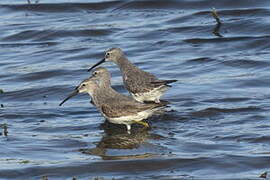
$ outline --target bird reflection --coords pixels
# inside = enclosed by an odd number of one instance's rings
[[[159,138],[160,136],[154,134],[150,134],[147,129],[143,129],[135,126],[130,134],[125,131],[124,132],[124,128],[119,127],[119,125],[112,124],[108,122],[106,122],[102,125],[105,132],[104,136],[102,137],[100,141],[96,143],[96,147],[91,149],[80,149],[79,151],[85,154],[101,156],[100,157],[105,160],[134,159],[148,158],[158,156],[158,154],[154,154],[146,152],[142,154],[141,150],[138,150],[142,144],[148,144],[151,148],[151,144],[147,140],[155,138]],[[120,151],[114,151],[118,149]],[[118,154],[120,153],[125,155]]]
[[[217,23],[214,28],[213,30],[213,34],[218,37],[223,37],[220,33],[219,31],[222,24],[221,23]]]

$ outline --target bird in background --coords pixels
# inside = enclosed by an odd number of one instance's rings
[[[168,84],[178,81],[176,80],[161,80],[152,74],[148,72],[146,72],[140,69],[129,61],[123,52],[120,48],[111,48],[105,52],[105,56],[102,60],[91,67],[88,71],[91,71],[92,69],[105,62],[108,61],[114,62],[120,69],[125,88],[126,88],[133,97],[136,100],[140,102],[151,102],[160,103],[160,97],[167,91],[169,87],[172,87]]]

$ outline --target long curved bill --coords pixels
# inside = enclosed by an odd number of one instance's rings
[[[59,105],[60,106],[64,103],[69,99],[75,96],[79,93],[77,89],[75,90],[70,94],[69,93],[68,97],[63,100]]]
[[[87,70],[89,71],[93,70],[92,69],[105,62],[105,58],[103,58],[103,59],[90,68]]]

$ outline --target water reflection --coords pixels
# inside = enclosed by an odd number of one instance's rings
[[[0,137],[1,135],[8,136],[8,127],[6,123],[3,124],[0,124],[0,128],[4,129],[3,130],[3,133],[0,132]]]
[[[125,128],[121,128],[121,126],[109,123],[110,122],[106,122],[102,125],[104,129],[104,135],[99,142],[95,142],[96,146],[97,147],[89,149],[80,149],[79,151],[85,154],[100,156],[104,160],[109,160],[132,159],[141,159],[154,157],[159,155],[151,152],[154,145],[148,142],[148,140],[153,139],[160,137],[160,136],[155,134],[151,134],[147,129],[142,128],[138,126],[133,127],[133,131],[129,134],[125,131]]]
[[[219,37],[223,37],[223,35],[221,35],[219,31],[221,27],[222,24],[221,23],[217,23],[214,28],[213,31],[212,31],[215,36]]]

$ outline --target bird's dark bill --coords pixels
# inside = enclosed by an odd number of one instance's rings
[[[93,70],[92,69],[105,62],[105,58],[103,58],[103,59],[90,68],[87,70],[89,71]]]
[[[67,95],[69,96],[63,100],[59,105],[60,106],[64,103],[69,99],[77,95],[78,94],[78,90],[74,90],[71,94]]]

